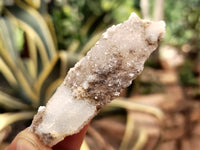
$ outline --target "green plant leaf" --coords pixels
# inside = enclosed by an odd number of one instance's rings
[[[33,86],[35,87],[33,88],[37,91],[35,92],[38,93],[38,97],[40,97],[41,89],[45,81],[49,75],[52,71],[56,64],[56,61],[57,63],[59,57],[57,56],[58,57],[53,57],[55,58],[51,60],[45,67],[39,76],[37,81],[35,82]]]
[[[108,103],[108,106],[116,107],[119,107],[124,108],[128,110],[138,111],[150,114],[154,116],[159,120],[162,121],[164,117],[164,115],[162,111],[158,108],[156,107],[143,104],[129,100],[121,98],[118,99],[114,100],[116,101],[112,101],[109,105]]]
[[[47,25],[44,19],[40,14],[39,12],[34,9],[30,7],[24,3],[18,0],[16,0],[16,4],[11,7],[7,7],[7,14],[15,18],[18,23],[20,23],[21,28],[26,32],[30,32],[31,30],[32,34],[30,35],[34,36],[35,41],[38,46],[39,47],[37,47],[42,57],[44,66],[48,63],[48,60],[50,60],[54,57],[56,56],[56,48],[53,41],[51,34]]]
[[[83,142],[81,146],[80,150],[90,150],[90,149],[85,140],[83,140]]]
[[[25,67],[23,63],[19,57],[19,54],[18,54],[14,43],[12,37],[12,30],[10,21],[6,18],[0,18],[0,55],[2,59],[12,72],[15,78],[18,83],[18,88],[22,88],[30,99],[29,103],[32,103],[32,101],[37,101],[37,97],[34,91],[31,87],[31,82],[30,78],[25,70]]]
[[[21,102],[20,103],[20,99],[18,99],[7,94],[1,91],[0,92],[0,106],[2,106],[7,109],[14,109],[14,110],[16,109],[21,110],[25,110],[30,108],[31,107]]]
[[[128,150],[128,146],[131,138],[135,129],[134,119],[133,118],[129,112],[127,115],[126,129],[121,143],[120,146],[119,150]]]
[[[36,9],[40,7],[41,0],[25,0],[25,2],[34,8],[36,8]]]
[[[6,113],[0,114],[0,130],[4,129],[4,128],[13,123],[18,121],[23,120],[32,119],[33,115],[34,117],[35,112],[29,112],[25,111],[27,112],[23,111],[25,112],[13,113]]]
[[[13,74],[12,72],[5,62],[0,58],[0,71],[4,76],[7,80],[7,81],[12,87],[16,88],[17,87],[17,83],[16,79]]]
[[[141,128],[138,135],[139,135],[137,140],[135,144],[132,148],[132,150],[142,150],[147,142],[148,140],[148,135],[146,130]]]

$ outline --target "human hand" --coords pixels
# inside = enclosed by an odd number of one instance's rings
[[[81,145],[86,133],[87,129],[89,125],[88,123],[79,133],[78,133],[71,136],[66,137],[64,140],[57,144],[53,147],[51,148],[44,145],[43,144],[36,135],[28,130],[28,128],[19,133],[12,142],[9,146],[7,150],[80,150]]]

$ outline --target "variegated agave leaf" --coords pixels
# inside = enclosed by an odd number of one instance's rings
[[[45,12],[44,5],[44,1],[36,0],[38,1],[25,0],[27,1],[16,0],[14,5],[4,7],[4,16],[0,16],[0,108],[3,108],[9,112],[0,115],[0,130],[17,121],[22,120],[31,119],[36,108],[40,105],[46,103],[46,98],[53,94],[56,87],[64,77],[67,68],[73,64],[75,59],[71,59],[69,55],[64,51],[57,51],[54,31],[51,20],[48,17]],[[24,41],[23,49],[19,51],[16,41],[15,30],[22,30],[22,37]],[[39,10],[34,9],[39,7]]]

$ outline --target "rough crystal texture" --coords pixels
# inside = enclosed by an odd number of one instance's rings
[[[132,81],[140,74],[143,69],[144,62],[149,56],[157,47],[159,40],[163,37],[165,29],[165,25],[163,21],[157,22],[153,22],[141,20],[136,14],[132,13],[128,20],[121,24],[115,25],[111,27],[103,34],[101,38],[82,60],[77,63],[74,68],[71,69],[66,77],[64,82],[66,86],[72,89],[74,97],[80,99],[86,99],[95,100],[97,105],[101,106],[109,102],[113,99],[119,95],[122,90],[130,85]]]
[[[157,48],[159,40],[164,36],[165,28],[164,22],[154,22],[141,20],[136,14],[132,13],[128,20],[120,24],[111,27],[103,34],[101,38],[87,54],[87,55],[78,62],[68,73],[62,85],[57,90],[53,96],[49,101],[46,107],[41,107],[38,113],[34,118],[30,130],[37,134],[45,145],[52,146],[61,141],[66,136],[79,132],[82,127],[97,113],[98,109],[116,97],[120,95],[121,90],[129,86],[134,79],[141,73],[145,61],[153,51]]]
[[[78,100],[73,98],[71,93],[72,93],[70,89],[62,84],[57,90],[56,92],[49,101],[46,107],[42,106],[39,107],[38,112],[43,117],[38,118],[34,118],[34,120],[32,126],[32,130],[40,137],[44,144],[51,146],[52,146],[63,139],[67,135],[75,134],[74,133],[74,131],[80,130],[82,126],[86,124],[88,119],[92,118],[96,112],[96,105],[90,101],[86,100]],[[39,124],[35,121],[39,120]],[[38,115],[34,116],[37,117]]]

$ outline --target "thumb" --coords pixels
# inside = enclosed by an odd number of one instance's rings
[[[37,136],[33,133],[28,130],[28,128],[24,130],[17,135],[10,145],[7,150],[52,150],[51,148],[44,146]]]

